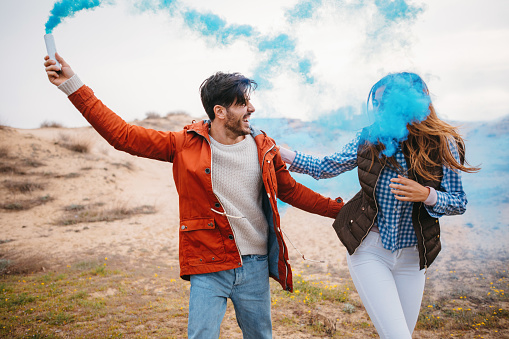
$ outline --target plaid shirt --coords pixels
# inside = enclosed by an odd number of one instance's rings
[[[398,173],[389,166],[385,166],[381,172],[375,192],[378,206],[380,206],[375,223],[378,227],[384,248],[391,251],[416,245],[417,241],[412,221],[412,213],[413,203],[400,201],[396,199],[389,186],[391,179],[397,177]],[[330,178],[357,167],[357,154],[361,133],[358,133],[355,139],[345,145],[342,150],[322,159],[298,152],[289,170],[295,172],[307,174],[316,179]],[[463,190],[460,173],[444,166],[442,179],[440,188],[437,192],[437,203],[432,206],[424,205],[429,214],[433,217],[438,218],[444,215],[464,214],[467,202],[466,195]],[[407,167],[406,162],[400,146],[394,157],[406,173]],[[453,155],[458,162],[459,156],[455,145],[450,145]]]

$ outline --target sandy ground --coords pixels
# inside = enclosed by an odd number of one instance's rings
[[[49,264],[55,267],[68,264],[87,256],[109,255],[123,258],[134,266],[143,261],[155,261],[178,267],[178,199],[172,177],[171,164],[131,156],[113,149],[91,128],[68,129],[64,128],[49,128],[30,130],[3,128],[0,132],[0,146],[4,153],[2,157],[4,163],[14,164],[17,169],[26,173],[22,175],[7,171],[1,174],[2,182],[28,180],[43,185],[43,189],[34,189],[28,193],[13,193],[0,184],[1,203],[48,195],[55,200],[26,211],[10,211],[0,210],[0,232],[2,251],[14,250],[20,253],[36,253],[48,259]],[[289,207],[282,217],[283,229],[293,244],[309,259],[324,260],[324,264],[304,261],[287,239],[294,273],[302,273],[317,279],[326,279],[340,282],[350,278],[346,267],[345,252],[331,226],[332,220]],[[482,228],[476,227],[470,232],[465,232],[464,223],[473,221],[462,216],[443,220],[442,240],[445,246],[435,265],[428,271],[428,287],[438,294],[457,288],[452,280],[443,279],[451,272],[471,272],[486,267],[507,268],[508,255],[504,243],[475,241],[480,236]],[[82,223],[67,226],[57,225],[58,220],[66,213],[65,209],[72,205],[99,206],[104,209],[123,207],[130,208],[145,205],[154,206],[158,213],[136,215],[124,220],[105,222]],[[184,115],[176,115],[169,118],[155,121],[145,120],[142,124],[160,129],[176,130],[193,119]],[[89,153],[77,153],[62,147],[65,140],[90,146]],[[280,337],[290,337],[281,332]]]

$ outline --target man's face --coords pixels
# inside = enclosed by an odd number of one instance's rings
[[[235,136],[235,137],[250,134],[250,124],[249,122],[251,115],[255,110],[254,106],[250,102],[247,98],[245,105],[239,105],[234,103],[233,105],[226,109],[226,117],[225,128]]]

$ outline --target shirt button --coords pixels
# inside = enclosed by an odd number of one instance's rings
[[[217,208],[221,207],[220,206],[220,203],[215,203],[214,207],[215,206]]]
[[[234,239],[233,235],[230,234],[228,237],[231,241],[232,240]]]
[[[210,227],[213,227],[214,226],[213,223],[208,223],[209,228]]]
[[[210,174],[211,171],[210,168],[206,168],[205,171],[206,174]]]
[[[187,226],[183,225],[181,227],[182,231],[183,230],[187,228]]]

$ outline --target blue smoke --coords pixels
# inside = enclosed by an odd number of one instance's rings
[[[368,107],[373,115],[375,121],[368,129],[369,133],[365,136],[366,140],[374,144],[380,143],[385,145],[385,149],[382,153],[389,157],[396,153],[399,143],[407,139],[408,133],[407,125],[423,121],[430,113],[429,108],[431,101],[427,92],[427,88],[420,78],[417,74],[407,73],[399,73],[386,76],[375,85],[369,99],[370,107]],[[383,93],[378,97],[377,92]]]
[[[265,54],[265,59],[259,63],[253,74],[253,79],[259,83],[260,87],[266,90],[272,88],[271,79],[274,74],[279,74],[278,69],[284,67],[300,74],[304,77],[306,83],[312,84],[315,80],[310,73],[311,67],[311,61],[308,59],[296,57],[296,41],[286,34],[281,34],[274,37],[262,37],[258,39],[259,41],[257,46],[259,51]]]
[[[227,23],[217,15],[209,13],[200,13],[194,10],[189,10],[182,13],[186,24],[192,29],[198,31],[205,36],[210,36],[215,37],[216,41],[225,45],[242,37],[250,37],[254,35],[255,29],[248,25],[227,25]]]
[[[375,0],[375,4],[379,11],[385,18],[387,21],[394,22],[402,20],[413,20],[423,11],[423,7],[418,6],[409,4],[404,0]]]
[[[296,4],[293,8],[288,10],[286,14],[287,21],[294,22],[298,20],[308,19],[312,17],[314,13],[317,8],[322,5],[322,0],[303,0]]]
[[[100,0],[60,0],[59,2],[55,3],[53,8],[50,13],[50,16],[48,20],[45,25],[46,34],[52,33],[53,29],[61,23],[64,18],[73,17],[76,12],[86,9],[94,8],[102,4]]]
[[[198,32],[203,36],[209,38],[222,45],[227,45],[244,38],[250,44],[257,47],[264,56],[255,67],[252,78],[260,83],[260,89],[269,90],[273,87],[271,79],[276,75],[286,72],[291,72],[299,74],[302,82],[311,85],[315,84],[315,78],[313,74],[313,58],[300,56],[296,48],[298,39],[285,32],[268,35],[263,35],[250,25],[239,25],[229,24],[219,16],[213,13],[203,13],[185,6],[177,0],[139,0],[134,2],[134,6],[141,11],[166,11],[172,16],[178,16],[184,19],[185,24],[192,30]],[[322,0],[302,0],[286,11],[285,17],[290,25],[290,31],[294,31],[292,26],[304,20],[312,18],[316,12],[326,5],[333,5],[346,11],[371,5],[371,1],[362,1],[355,3],[349,3],[344,0],[333,0],[326,3]],[[46,33],[51,33],[56,26],[61,23],[63,19],[74,16],[75,13],[82,10],[91,9],[114,0],[59,0],[54,6],[46,26]],[[385,19],[387,25],[405,20],[413,20],[424,9],[416,5],[411,5],[405,0],[374,0],[375,5],[379,12]],[[376,32],[370,37],[375,39],[379,36]],[[383,30],[385,27],[378,27],[377,30]]]

